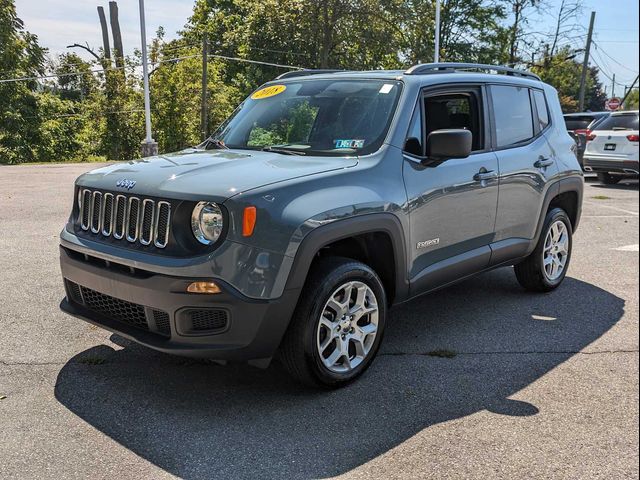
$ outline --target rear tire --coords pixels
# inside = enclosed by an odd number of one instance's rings
[[[521,286],[530,291],[539,292],[548,292],[553,290],[561,284],[565,277],[570,263],[572,247],[572,226],[570,220],[565,211],[559,208],[555,208],[547,213],[538,243],[535,249],[525,260],[514,267],[517,279]]]
[[[617,184],[620,180],[621,178],[605,172],[601,172],[597,174],[597,175],[600,182],[607,185],[613,185]]]
[[[285,369],[297,380],[312,387],[337,388],[343,386],[357,378],[369,367],[379,348],[385,328],[387,307],[384,286],[375,272],[367,265],[350,259],[339,257],[331,257],[318,260],[309,275],[288,329],[280,347],[280,357]]]

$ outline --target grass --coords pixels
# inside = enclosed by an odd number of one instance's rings
[[[428,357],[429,356],[441,358],[453,358],[458,355],[455,351],[444,349],[439,349],[427,353]]]

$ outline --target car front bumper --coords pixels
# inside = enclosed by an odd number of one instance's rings
[[[154,349],[167,353],[226,361],[248,361],[257,365],[265,365],[275,353],[295,307],[299,290],[286,290],[280,298],[271,300],[257,300],[246,297],[229,285],[218,279],[179,277],[136,269],[88,255],[60,246],[60,263],[67,296],[59,306],[64,312]],[[187,293],[186,288],[192,281],[214,280],[223,291],[216,294],[201,294]]]

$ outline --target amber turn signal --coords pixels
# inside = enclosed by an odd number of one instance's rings
[[[213,282],[199,281],[197,282],[192,282],[187,288],[187,292],[191,293],[206,294],[216,294],[221,292],[221,291],[217,284]]]
[[[242,237],[250,237],[253,233],[256,221],[257,215],[256,206],[250,206],[244,208],[242,227]]]

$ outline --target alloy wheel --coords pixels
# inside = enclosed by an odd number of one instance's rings
[[[563,221],[558,220],[552,224],[547,233],[545,240],[543,252],[543,266],[545,275],[549,281],[555,281],[563,275],[569,256],[569,247],[570,243],[569,234],[566,226]]]
[[[342,285],[334,291],[322,310],[317,330],[316,338],[317,350],[324,365],[328,370],[337,373],[347,373],[354,369],[364,361],[371,350],[374,344],[378,329],[379,312],[376,296],[370,287],[361,281],[351,281]]]

